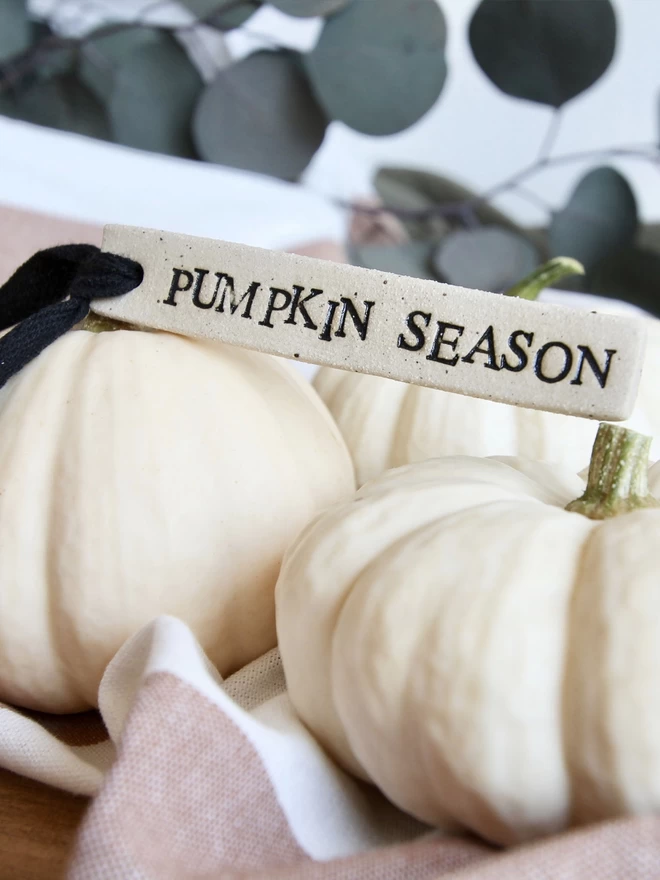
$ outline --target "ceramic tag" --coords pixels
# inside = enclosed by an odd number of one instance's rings
[[[141,326],[223,342],[320,365],[366,373],[527,407],[614,421],[627,418],[633,409],[643,360],[645,330],[642,320],[549,305],[408,277],[230,243],[140,228],[109,226],[104,231],[103,249],[141,262],[145,278],[137,289],[120,297],[92,302],[95,313]]]

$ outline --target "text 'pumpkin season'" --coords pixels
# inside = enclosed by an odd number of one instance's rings
[[[499,334],[492,324],[488,326],[473,345],[460,346],[466,326],[438,319],[429,312],[414,309],[405,318],[405,326],[396,339],[396,347],[404,352],[425,352],[424,359],[449,367],[465,364],[479,364],[489,369],[516,372],[531,369],[539,381],[551,384],[566,381],[573,385],[582,385],[584,381],[591,381],[605,389],[616,349],[606,348],[595,353],[590,346],[581,344],[572,347],[559,340],[537,341],[533,332],[517,328],[506,334]],[[276,323],[303,327],[317,333],[320,340],[331,342],[334,337],[342,338],[353,332],[356,340],[365,341],[377,306],[373,300],[356,301],[346,296],[328,297],[322,289],[292,285],[292,290],[264,285],[256,280],[237,292],[234,277],[226,273],[197,268],[190,270],[174,268],[167,297],[161,301],[164,305],[177,306],[179,294],[190,293],[194,307],[241,319],[254,320],[261,326],[273,329]]]

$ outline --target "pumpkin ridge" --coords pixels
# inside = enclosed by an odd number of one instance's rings
[[[415,681],[419,674],[419,670],[424,668],[423,660],[428,646],[428,634],[432,631],[435,622],[433,615],[429,615],[423,627],[411,658],[408,657],[406,683],[402,688],[403,698],[401,713],[412,736],[407,740],[407,744],[415,743],[415,751],[428,775],[433,772],[428,765],[428,755],[423,746],[421,728],[413,721],[416,716],[414,701],[416,696]],[[432,532],[438,526],[438,519],[432,519],[392,544],[373,559],[356,580],[347,595],[347,600],[351,597],[361,575],[369,576],[369,569],[383,567],[383,560],[398,553],[399,545],[405,546],[408,541],[417,539],[426,531]],[[457,823],[451,812],[446,809],[444,823],[441,827],[451,830],[457,831]],[[334,637],[341,628],[341,615],[339,615],[333,631],[333,654],[335,650]],[[404,803],[393,801],[399,809],[414,815]],[[414,816],[420,823],[425,821],[419,816]],[[338,713],[343,725],[344,721],[338,709]],[[388,797],[392,800],[392,794],[388,792]],[[355,759],[362,763],[357,755]]]
[[[436,515],[422,523],[418,524],[404,534],[399,534],[386,544],[380,545],[378,550],[354,575],[342,589],[341,599],[334,607],[332,630],[329,649],[330,663],[330,691],[335,713],[341,724],[346,742],[355,761],[363,768],[362,761],[355,753],[346,732],[346,727],[337,706],[336,694],[338,689],[334,673],[334,663],[332,659],[336,650],[336,642],[345,608],[361,579],[368,576],[371,570],[382,566],[382,559],[394,555],[410,541],[414,541],[426,531],[431,531],[437,528],[440,521],[451,524],[453,519],[470,515],[475,508],[487,509],[494,505],[507,504],[523,504],[527,502],[534,505],[535,509],[544,502],[532,497],[524,500],[510,492],[511,495],[487,502],[476,501],[471,505],[454,510],[447,514]],[[341,763],[324,731],[314,728],[315,733],[326,749]],[[338,505],[335,512],[339,521],[345,517],[345,505]],[[315,540],[312,528],[305,529],[305,542]],[[323,530],[327,527],[323,513],[316,520]],[[420,488],[416,487],[411,490],[411,494],[417,494]],[[432,620],[428,619],[427,628],[432,627]],[[560,508],[550,508],[563,513]],[[385,492],[382,497],[386,497],[390,493]],[[370,778],[365,774],[364,779]]]
[[[576,788],[577,782],[571,760],[572,742],[572,736],[570,731],[571,717],[569,706],[571,702],[569,680],[569,670],[573,662],[580,662],[575,657],[575,646],[579,641],[574,634],[576,630],[575,609],[576,593],[586,568],[586,561],[594,533],[602,523],[590,520],[592,528],[588,531],[580,549],[580,553],[570,588],[570,597],[567,607],[565,626],[565,643],[560,696],[561,700],[560,710],[561,714],[561,742],[563,758],[567,776],[570,805],[569,823],[574,825],[576,806]]]
[[[0,512],[16,492],[12,485],[17,479],[17,475],[21,468],[20,453],[23,446],[36,432],[33,426],[34,418],[31,411],[25,409],[22,397],[24,392],[18,379],[12,376],[0,391],[0,405],[6,413],[15,420],[16,429],[12,432],[3,432],[3,441],[8,444],[0,464],[8,478],[1,498]],[[32,608],[33,618],[38,620],[38,636],[47,640],[46,649],[56,661],[57,655],[54,638],[51,627],[50,604],[46,601],[43,608]],[[28,364],[22,373],[31,382],[37,381],[48,372],[47,367],[48,353],[43,353]],[[15,528],[10,534],[14,549],[21,553],[23,544],[21,526],[21,518],[14,516]],[[4,602],[11,602],[11,590],[17,588],[10,583],[4,584],[0,583]],[[49,446],[47,444],[46,451],[39,456],[39,465],[46,469],[48,464],[45,460]],[[65,670],[57,663],[56,676],[66,680]],[[18,697],[5,695],[5,699],[28,701],[25,695]],[[7,661],[11,664],[12,647],[8,647]],[[35,555],[42,549],[31,547],[31,553]],[[0,639],[0,647],[6,647],[7,639]],[[4,513],[5,521],[11,517],[6,509]],[[26,657],[22,656],[18,662],[26,662]],[[18,690],[26,691],[25,687],[21,685]],[[19,579],[18,588],[23,586]],[[42,478],[39,487],[43,488]]]
[[[322,539],[326,533],[332,533],[336,527],[335,523],[340,523],[345,519],[347,510],[354,509],[357,504],[372,500],[376,508],[380,507],[382,499],[388,497],[389,492],[386,488],[381,492],[373,493],[369,491],[372,486],[376,486],[382,479],[382,475],[370,483],[366,484],[349,503],[340,502],[331,509],[317,516],[316,520],[309,524],[287,553],[286,567],[297,564],[296,551],[309,543],[314,544]],[[346,583],[342,585],[340,598],[333,604],[332,622],[332,634],[329,644],[329,656],[331,656],[337,627],[337,622],[341,617],[345,605],[356,583],[370,565],[376,560],[372,557],[359,568]],[[304,710],[297,707],[297,694],[294,686],[290,692],[292,701],[308,725],[314,730],[315,734],[326,750],[335,756],[339,763],[343,764],[332,744],[331,739],[322,728],[306,719]],[[405,535],[398,534],[390,541],[383,545],[381,550],[375,552],[375,557],[390,550],[391,546],[405,540],[411,534],[433,522],[432,514],[428,514],[430,518],[419,526],[415,526]],[[343,730],[343,725],[339,717],[334,696],[335,687],[331,662],[327,666],[328,686],[334,714]],[[367,779],[361,764],[353,753],[351,746],[344,733],[344,742],[357,766],[349,767],[355,774]],[[419,494],[420,488],[417,484],[402,490],[414,498]],[[424,489],[435,494],[438,490],[437,486],[426,484]],[[283,565],[280,578],[285,570]],[[319,529],[319,537],[314,533]]]
[[[378,391],[384,388],[392,395],[397,395],[394,406],[385,408],[385,415],[381,413],[378,431],[386,440],[379,451],[379,460],[376,468],[369,463],[374,474],[367,479],[372,479],[384,470],[397,466],[395,448],[396,450],[398,428],[401,415],[405,408],[407,399],[416,386],[408,385],[386,377],[369,377],[369,386],[375,386],[374,397],[378,398]],[[361,436],[365,436],[375,429],[366,418],[369,411],[369,406],[362,408]],[[360,374],[353,374],[352,381],[359,390],[364,380]],[[359,482],[363,483],[367,477],[362,472],[359,476]]]
[[[12,485],[12,478],[20,466],[18,453],[28,431],[24,421],[20,421],[20,412],[22,405],[18,384],[10,379],[0,390],[0,405],[8,409],[12,415],[14,406],[18,411],[17,420],[21,427],[21,431],[14,431],[10,436],[7,432],[3,433],[3,442],[8,444],[8,449],[5,449],[3,457],[0,461],[0,480],[3,468],[9,478],[4,487],[0,484],[0,526],[2,522],[3,507],[8,503],[7,499],[11,497]],[[42,369],[43,362],[38,364],[34,361],[31,365],[33,371]],[[4,640],[0,638],[0,661],[5,646]],[[12,538],[14,543],[18,543],[18,535],[14,531]],[[0,604],[0,610],[7,599],[3,595]],[[8,652],[7,661],[11,662],[11,647]],[[2,585],[0,580],[0,591],[5,592]],[[5,520],[8,515],[5,511]],[[0,625],[2,622],[2,617],[0,617]],[[2,573],[0,569],[0,578]]]
[[[404,387],[403,392],[398,399],[395,414],[392,418],[389,427],[389,440],[386,467],[390,468],[399,466],[406,463],[406,456],[397,455],[397,450],[401,445],[405,449],[409,449],[411,427],[415,425],[413,415],[418,407],[419,386],[409,384]],[[404,442],[400,443],[399,436],[400,432]]]
[[[79,408],[71,405],[72,398],[80,394],[80,381],[85,376],[95,348],[96,338],[91,332],[87,338],[81,338],[77,350],[78,362],[68,364],[67,376],[68,382],[61,396],[65,403],[59,410],[58,434],[53,445],[56,452],[52,474],[45,558],[47,566],[45,580],[48,599],[48,621],[55,656],[71,691],[77,695],[72,700],[77,710],[90,708],[91,703],[81,689],[76,675],[69,662],[64,663],[61,658],[70,656],[73,644],[78,646],[78,663],[85,663],[84,654],[73,628],[62,626],[62,596],[66,588],[57,564],[57,540],[66,521],[66,511],[63,518],[56,512],[58,492],[55,487],[61,475],[63,461],[68,452],[70,437],[76,436],[75,423],[79,418],[76,414]],[[63,343],[76,338],[70,332],[62,337]],[[74,427],[70,424],[74,413]]]
[[[658,794],[657,701],[653,701],[658,651],[652,650],[653,666],[649,669],[649,644],[657,645],[654,629],[658,611],[656,566],[650,567],[649,562],[657,556],[655,537],[660,523],[660,510],[638,510],[624,516],[599,521],[587,520],[593,525],[583,546],[584,560],[578,584],[572,595],[572,624],[567,667],[574,670],[572,686],[567,685],[563,709],[566,720],[568,762],[574,789],[572,818],[575,825],[614,818],[632,813],[657,812]],[[647,679],[645,700],[641,700],[635,681],[639,675]],[[631,760],[642,767],[642,774],[631,774]],[[631,565],[639,564],[640,555],[644,557],[641,570],[630,571]],[[645,674],[639,664],[642,657],[647,665]],[[633,715],[623,723],[627,711]],[[639,592],[631,591],[633,584]]]
[[[381,639],[379,616],[393,600],[400,608],[405,599],[406,585],[399,579],[374,598],[370,598],[370,590],[374,585],[377,577],[387,571],[398,554],[395,547],[379,556],[372,565],[371,580],[363,575],[362,584],[356,583],[352,594],[354,603],[352,607],[344,607],[341,618],[336,625],[336,631],[333,636],[333,658],[344,658],[333,664],[335,670],[334,691],[339,693],[344,706],[339,715],[344,725],[357,732],[359,746],[356,756],[364,755],[368,768],[373,760],[382,765],[392,760],[391,751],[394,744],[405,753],[409,752],[408,744],[402,736],[406,721],[406,712],[410,718],[418,718],[423,702],[434,691],[427,685],[422,685],[420,678],[423,668],[414,657],[430,657],[433,652],[433,638],[430,645],[428,633],[432,635],[437,621],[448,609],[443,606],[433,607],[428,617],[415,618],[416,626],[421,624],[421,631],[416,632],[412,650],[406,647],[404,656],[398,658],[398,664],[409,681],[411,671],[416,671],[415,685],[411,688],[402,683],[403,679],[396,682],[394,701],[389,709],[396,706],[397,728],[392,734],[394,742],[378,756],[370,757],[368,742],[365,738],[363,709],[356,699],[358,693],[371,693],[372,702],[378,699],[379,690],[387,685],[382,680],[377,688],[376,680],[367,670],[365,655],[369,639],[376,638],[376,643]],[[424,556],[419,540],[426,537],[429,547],[434,544],[434,535],[451,533],[452,527],[458,523],[468,528],[474,518],[474,511],[470,509],[461,509],[441,518],[435,519],[419,529],[416,535],[417,544],[399,557],[397,577],[407,570],[405,555],[415,558],[419,555]],[[490,529],[489,535],[491,539],[498,522],[514,513],[524,531],[528,527],[524,525],[529,519],[525,512],[527,503],[534,504],[537,499],[531,498],[523,502],[518,498],[505,498],[499,501],[490,503],[479,508],[479,513],[484,515]],[[536,543],[543,540],[544,524],[550,518],[555,525],[555,533],[561,533],[569,520],[562,508],[553,508],[537,502],[533,508],[535,528],[534,533]],[[433,778],[437,775],[430,763],[431,753],[437,746],[427,741],[418,746],[417,755],[425,769],[414,770],[414,778]],[[500,566],[504,573],[497,576],[490,601],[497,609],[506,575],[506,565]],[[443,798],[432,798],[439,809],[450,810],[456,818],[450,795]],[[487,629],[491,626],[492,615],[482,608],[478,616],[481,625]],[[414,812],[410,799],[412,793],[409,789],[407,796],[402,795],[404,801],[393,799],[407,810]],[[372,741],[378,724],[377,716],[373,716],[366,723]],[[386,787],[386,792],[391,799],[396,793],[398,785],[395,777],[389,781],[393,787],[391,791]],[[467,679],[475,676],[478,683],[482,674],[478,669],[471,671]],[[344,655],[344,650],[352,644],[357,655]],[[485,789],[481,796],[484,804],[488,803],[489,789]],[[387,644],[391,647],[396,633],[391,629]],[[459,790],[465,782],[459,774],[455,779]],[[505,828],[507,820],[505,812],[498,820]],[[472,807],[465,806],[461,816],[464,822],[467,809],[467,815]],[[552,593],[546,579],[545,595],[549,597]],[[557,710],[557,736],[560,736],[560,718]],[[447,765],[448,771],[455,772],[454,764],[450,761]],[[421,569],[416,569],[411,588],[414,588],[414,578],[420,576]],[[411,699],[416,691],[418,701],[416,705]],[[456,738],[457,732],[449,730],[450,737]],[[389,610],[390,621],[397,608]],[[492,632],[497,638],[501,642],[501,633]],[[378,780],[380,786],[384,785],[382,774]],[[349,679],[351,683],[350,700],[348,689]],[[444,549],[451,545],[445,539]],[[590,529],[590,524],[586,524],[581,528]],[[522,588],[519,582],[517,589],[518,594]],[[397,702],[403,695],[404,703]],[[469,593],[464,601],[471,599]],[[566,584],[566,593],[571,585]],[[425,822],[431,818],[426,814]],[[490,815],[486,809],[484,816]],[[362,725],[363,733],[358,732]],[[447,660],[451,659],[451,650]]]

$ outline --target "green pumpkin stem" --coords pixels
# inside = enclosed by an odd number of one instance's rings
[[[90,311],[86,317],[74,327],[75,330],[84,330],[90,332],[97,333],[120,330],[132,330],[137,329],[132,325],[97,315]]]
[[[649,493],[647,477],[651,438],[617,425],[601,422],[593,447],[590,463],[586,491],[580,498],[568,504],[565,510],[580,513],[591,519],[600,520],[641,509],[660,507],[660,502]]]
[[[535,300],[544,288],[549,287],[562,278],[573,275],[585,275],[585,270],[582,264],[573,258],[559,256],[538,267],[534,271],[519,282],[504,292],[504,295],[530,300]]]

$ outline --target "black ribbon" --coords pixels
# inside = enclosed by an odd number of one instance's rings
[[[143,270],[140,264],[128,258],[101,251],[97,246],[81,244],[58,246],[37,252],[15,271],[0,289],[0,331],[13,327],[0,341],[0,388],[14,375],[57,339],[86,317],[90,309],[90,300],[119,296],[137,287],[143,280]]]

